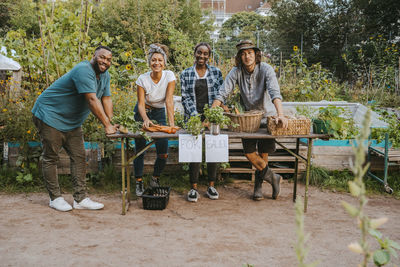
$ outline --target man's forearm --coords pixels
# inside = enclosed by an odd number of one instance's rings
[[[108,127],[111,125],[111,121],[107,114],[106,113],[100,100],[96,98],[98,97],[90,97],[90,96],[86,98],[89,108],[94,115],[99,119],[104,126],[104,127]]]
[[[283,110],[282,103],[281,99],[277,98],[276,97],[273,101],[273,103],[276,109],[278,117],[279,116],[284,115]]]
[[[113,106],[112,102],[111,97],[103,97],[102,99],[102,103],[104,110],[104,111],[106,115],[109,119],[111,121],[113,117]]]

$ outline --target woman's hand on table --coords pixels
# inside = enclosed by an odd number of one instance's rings
[[[144,128],[148,128],[150,126],[154,125],[152,121],[149,119],[145,119],[143,122],[143,126]]]

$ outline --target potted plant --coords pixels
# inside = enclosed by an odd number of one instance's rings
[[[193,116],[187,121],[186,126],[185,128],[187,132],[193,135],[198,136],[203,131],[204,127],[200,117],[199,115],[197,116]]]
[[[228,117],[224,115],[224,111],[222,107],[219,107],[209,108],[208,105],[205,105],[204,110],[204,115],[207,120],[210,124],[210,133],[214,135],[218,135],[220,132],[220,128],[227,126],[231,123],[231,121]]]

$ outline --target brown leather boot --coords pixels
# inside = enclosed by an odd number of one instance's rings
[[[261,176],[263,180],[264,180],[271,184],[273,190],[272,197],[273,199],[277,199],[280,193],[280,184],[282,180],[282,179],[281,175],[276,174],[267,166],[262,172],[263,176]]]
[[[260,200],[264,199],[262,192],[262,187],[263,179],[261,178],[260,171],[256,170],[255,175],[254,192],[253,196],[253,200],[259,201]]]

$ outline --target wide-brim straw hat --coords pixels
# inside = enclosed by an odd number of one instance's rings
[[[261,50],[255,45],[253,43],[251,40],[242,40],[236,45],[237,51],[237,56],[240,52],[241,51],[247,49],[254,49],[255,51],[256,52]]]

